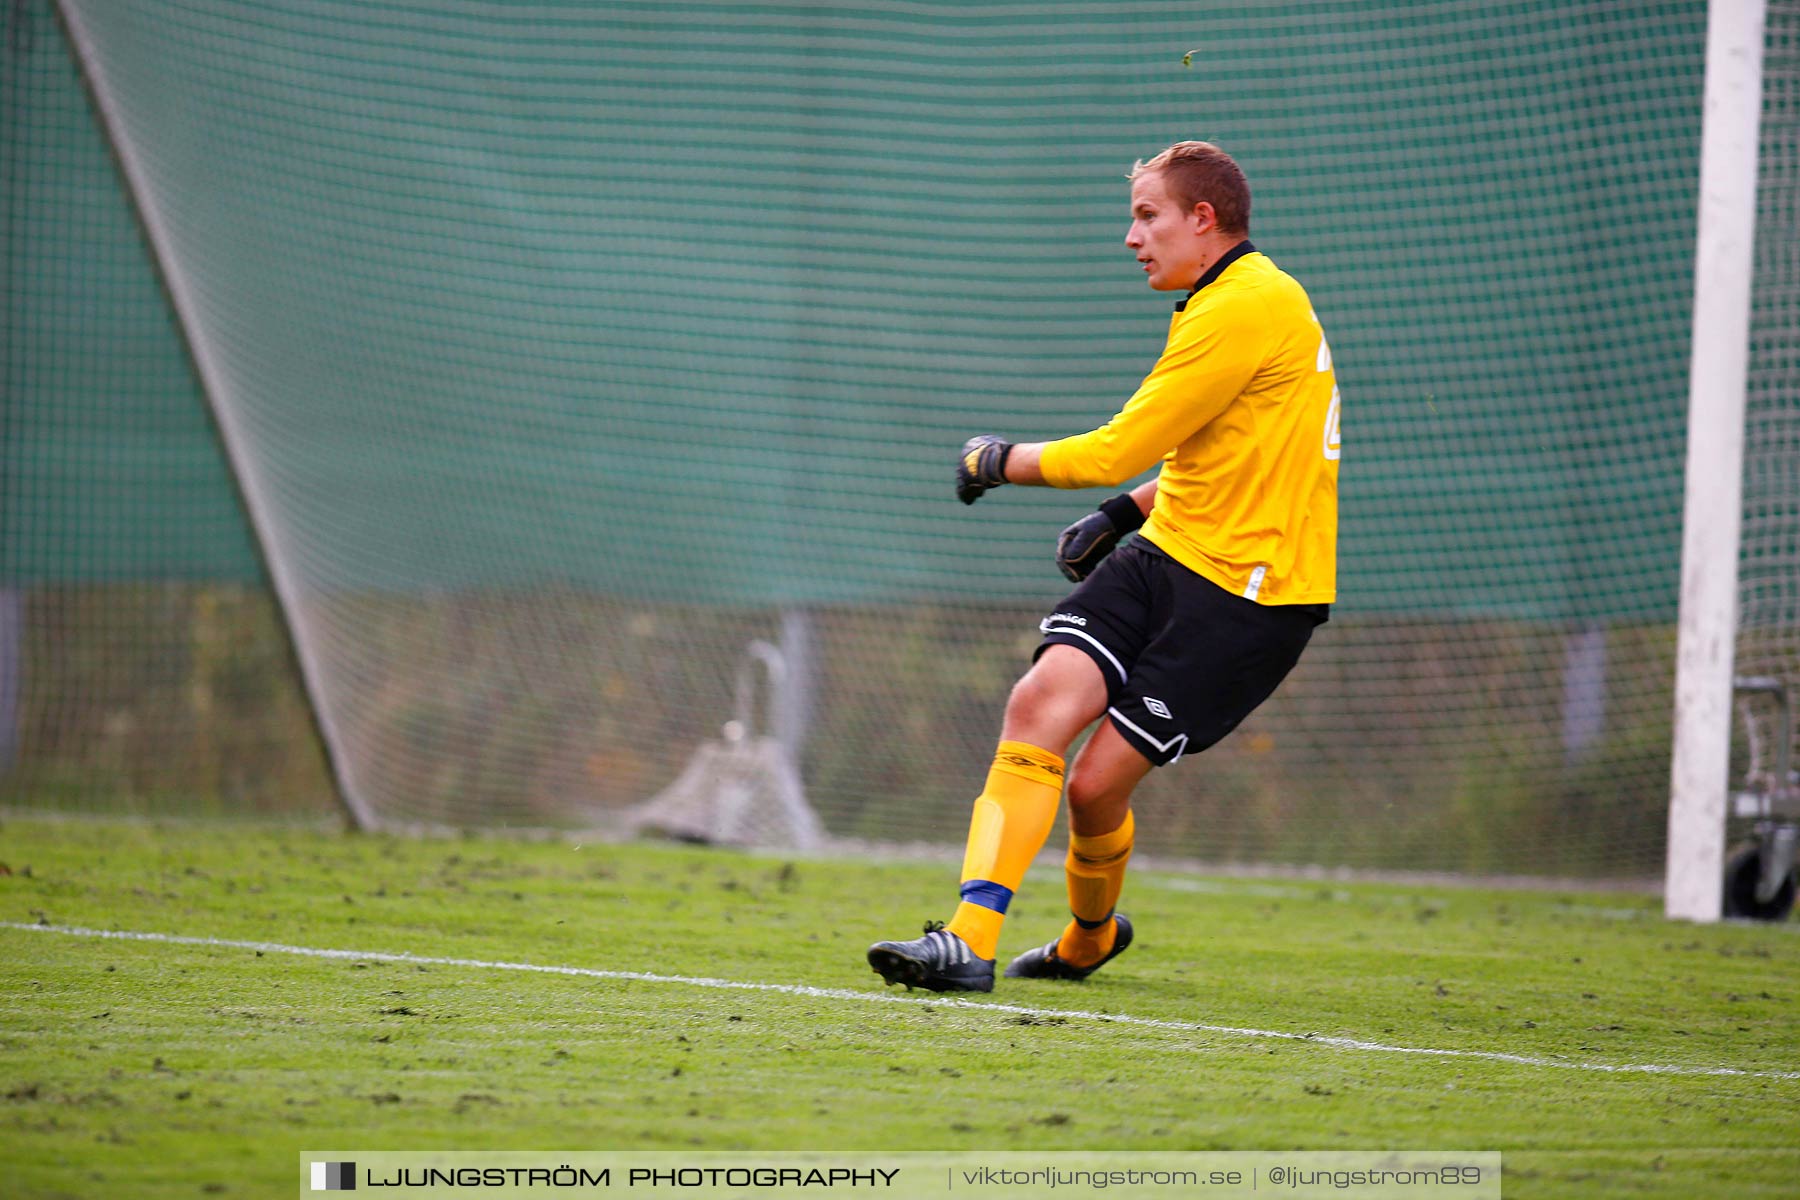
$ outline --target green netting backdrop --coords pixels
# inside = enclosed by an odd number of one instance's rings
[[[328,805],[331,788],[295,664],[302,664],[342,782],[365,812],[395,822],[581,825],[658,791],[731,712],[732,680],[752,638],[779,639],[801,682],[780,715],[815,808],[835,835],[955,841],[1008,691],[1062,587],[1048,556],[1058,529],[1102,496],[1009,489],[965,510],[948,493],[950,452],[974,431],[1040,439],[1091,428],[1127,396],[1159,351],[1169,299],[1146,291],[1122,242],[1130,162],[1184,136],[1213,139],[1240,157],[1256,189],[1255,241],[1307,285],[1331,338],[1345,398],[1341,604],[1289,686],[1224,746],[1153,780],[1139,806],[1145,848],[1214,859],[1612,874],[1655,871],[1662,853],[1705,5],[1295,4],[1202,9],[1162,4],[434,4],[67,1],[140,190],[127,190],[62,27],[45,0],[23,0],[5,16],[6,395],[0,566],[17,644],[6,794],[27,804],[221,811]],[[1793,239],[1759,259],[1765,395],[1758,411],[1793,410]],[[167,290],[186,299],[191,361],[133,206],[164,239]],[[1772,502],[1793,526],[1792,454],[1771,450]],[[1793,223],[1791,176],[1763,219]],[[269,582],[277,583],[298,654],[289,657]],[[1791,13],[1771,15],[1772,65]],[[190,361],[208,364],[213,416]]]
[[[1771,3],[1767,16],[1749,372],[1746,405],[1744,494],[1737,664],[1740,675],[1775,676],[1800,691],[1800,2]],[[1756,728],[1763,737],[1764,769],[1773,762],[1768,709],[1744,705],[1739,714],[1740,729]]]

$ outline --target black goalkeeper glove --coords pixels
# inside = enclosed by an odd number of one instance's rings
[[[1129,493],[1123,493],[1101,504],[1098,510],[1083,517],[1066,528],[1058,539],[1056,558],[1059,569],[1070,581],[1078,583],[1085,579],[1099,562],[1114,549],[1120,539],[1139,528],[1145,522],[1145,516]]]
[[[1005,467],[1013,445],[996,435],[979,435],[966,442],[958,458],[956,473],[956,493],[959,500],[966,505],[972,504],[988,490],[1006,484]]]

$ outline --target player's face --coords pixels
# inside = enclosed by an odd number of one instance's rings
[[[1191,289],[1204,271],[1206,262],[1202,235],[1215,226],[1209,203],[1185,210],[1167,193],[1160,170],[1140,175],[1133,183],[1131,198],[1132,221],[1124,244],[1135,253],[1153,289],[1164,291]]]

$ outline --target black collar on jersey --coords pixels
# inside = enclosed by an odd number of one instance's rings
[[[1218,259],[1200,278],[1185,298],[1176,304],[1174,311],[1178,313],[1184,311],[1187,304],[1202,289],[1218,279],[1226,268],[1243,256],[1256,252],[1254,245],[1247,239],[1238,243]]]

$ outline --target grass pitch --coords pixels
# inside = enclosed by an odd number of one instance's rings
[[[288,1195],[300,1150],[805,1149],[1502,1150],[1508,1196],[1793,1196],[1800,1176],[1800,927],[1667,924],[1652,897],[1223,879],[1137,871],[1121,904],[1139,929],[1135,947],[1085,984],[1003,981],[991,997],[956,1000],[883,988],[862,959],[867,944],[950,914],[957,864],[838,862],[665,846],[342,836],[287,828],[9,820],[0,837],[0,1173],[10,1197]],[[1001,959],[1052,936],[1064,920],[1060,873],[1039,869],[1014,904]],[[73,931],[129,931],[214,942],[107,939]]]

